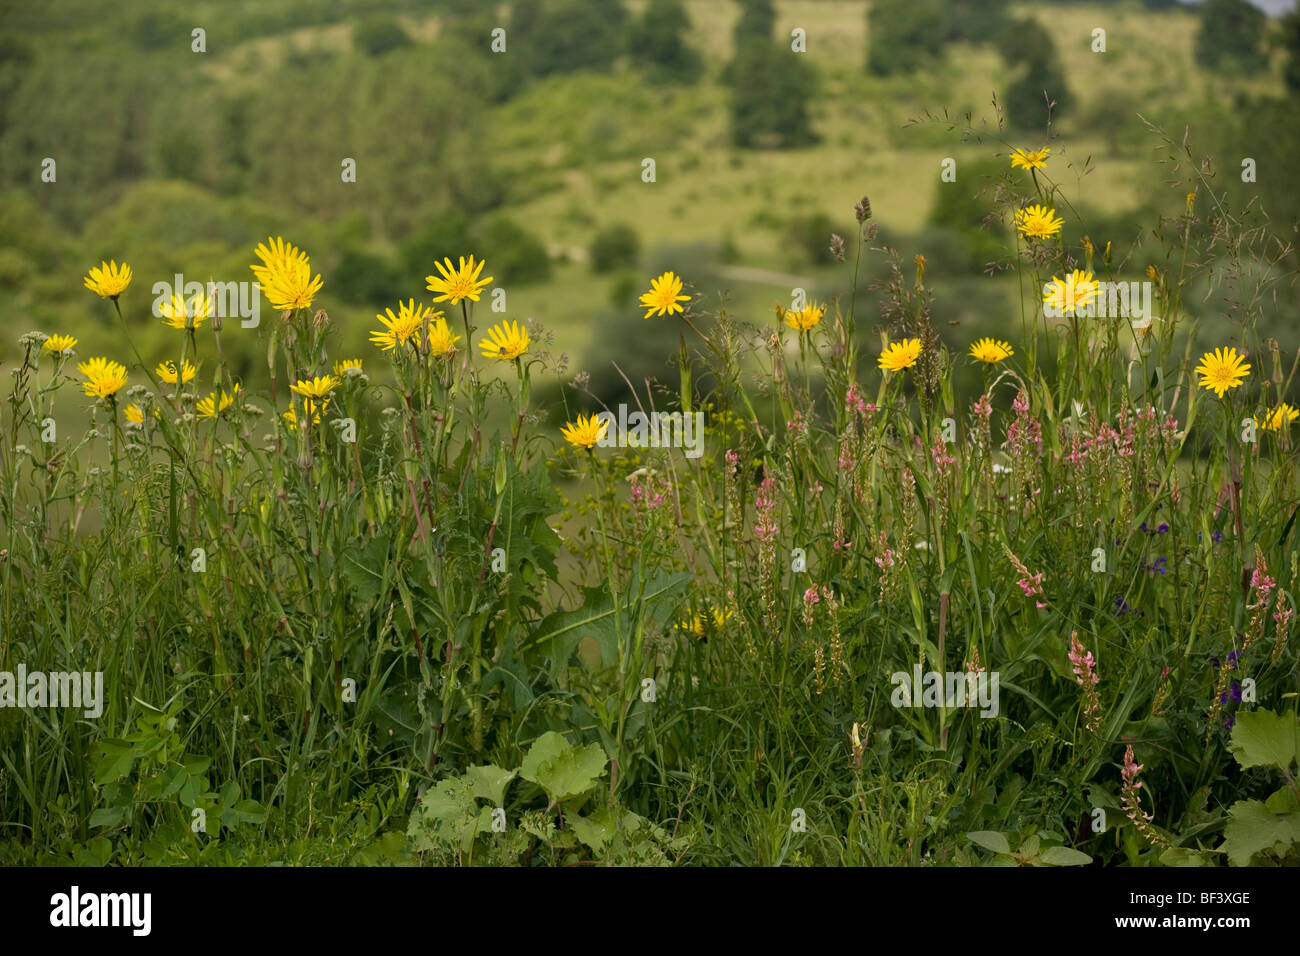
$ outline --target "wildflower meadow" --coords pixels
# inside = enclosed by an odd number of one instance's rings
[[[570,367],[572,295],[513,307],[516,247],[485,232],[403,271],[376,311],[331,300],[330,254],[290,219],[242,235],[242,274],[209,278],[203,258],[181,264],[204,282],[144,271],[131,238],[43,281],[78,298],[79,316],[13,334],[0,409],[0,863],[24,866],[1015,866],[1097,868],[1293,866],[1300,862],[1300,656],[1294,631],[1300,568],[1297,351],[1261,329],[1297,293],[1295,250],[1221,186],[1240,170],[1198,152],[1197,130],[1145,131],[1164,188],[1138,239],[1098,219],[1085,159],[1060,131],[1026,132],[1003,122],[996,101],[989,118],[916,116],[940,176],[949,140],[976,152],[988,175],[941,186],[989,205],[966,225],[985,234],[983,282],[1011,292],[978,330],[938,318],[957,290],[943,284],[944,258],[893,241],[870,172],[835,181],[840,225],[815,237],[842,294],[795,286],[759,306],[736,298],[685,250],[637,273],[618,325],[588,329],[614,356],[609,377]],[[653,337],[658,375],[627,371],[644,345],[627,328]],[[1226,321],[1203,328],[1207,288]]]

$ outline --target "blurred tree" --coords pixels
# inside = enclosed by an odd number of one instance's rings
[[[770,39],[776,22],[775,8],[771,0],[737,0],[741,8],[740,16],[733,29],[733,44],[737,50],[748,42],[757,40],[766,41]]]
[[[867,69],[878,76],[912,72],[941,58],[944,33],[939,25],[947,22],[949,12],[941,0],[873,0],[867,11],[868,29],[868,50]]]
[[[481,250],[480,256],[488,261],[489,270],[483,274],[492,274],[497,284],[507,283],[524,284],[548,280],[551,273],[551,264],[545,246],[536,236],[525,229],[514,220],[504,216],[498,216],[474,232],[474,245]]]
[[[1070,105],[1071,99],[1054,44],[1050,36],[1037,20],[1027,18],[1009,23],[999,41],[999,49],[1011,68],[1022,67],[1022,71],[1009,87],[1002,103],[1009,122],[1014,128],[1027,129],[1046,125],[1049,101],[1053,104],[1051,114],[1053,120]]]
[[[603,0],[599,4],[586,0],[516,0],[512,12],[512,34],[516,50],[520,50],[529,74],[539,76],[583,70],[604,70],[610,67],[622,49],[621,39],[627,15],[620,0]]]
[[[850,236],[853,231],[844,226],[837,226],[826,213],[819,212],[797,216],[791,219],[787,226],[790,249],[794,255],[791,265],[795,267],[806,265],[829,265],[836,261],[830,250],[830,239],[832,232]]]
[[[1006,173],[1006,159],[985,158],[964,161],[961,166],[961,183],[940,183],[928,219],[928,225],[940,228],[957,237],[964,257],[963,267],[973,272],[979,272],[991,261],[999,258],[1005,251],[1005,230],[999,222],[990,218],[995,211],[998,182]]]
[[[1195,49],[1198,60],[1211,69],[1253,72],[1263,68],[1268,62],[1261,48],[1267,18],[1264,13],[1246,0],[1205,0],[1200,9],[1201,25],[1197,35]]]
[[[347,303],[378,308],[398,298],[398,290],[411,286],[410,277],[402,273],[389,259],[353,248],[345,248],[329,277],[331,292]]]
[[[960,40],[972,43],[996,43],[1006,27],[1008,0],[955,0],[946,19],[945,39],[952,41]]]
[[[352,40],[355,48],[366,55],[372,57],[380,56],[390,51],[411,45],[411,40],[401,25],[395,18],[387,16],[372,16],[363,20],[355,27]]]
[[[629,25],[627,44],[629,54],[633,60],[651,69],[653,76],[659,79],[693,82],[700,76],[702,61],[700,56],[686,41],[684,36],[691,27],[689,17],[681,0],[651,0],[642,14]]]
[[[790,147],[816,142],[807,105],[816,92],[817,76],[805,55],[793,52],[788,46],[773,40],[770,34],[774,20],[770,0],[743,0],[741,20],[736,29],[737,48],[735,56],[725,70],[724,81],[731,89],[732,139],[736,145],[744,147]],[[765,24],[768,32],[760,33],[759,28]]]
[[[592,271],[596,273],[606,273],[622,266],[635,266],[640,249],[639,236],[634,228],[626,224],[618,223],[609,226],[597,232],[591,244],[589,252]]]
[[[1284,78],[1288,89],[1294,92],[1300,92],[1300,7],[1282,19],[1278,42],[1286,54],[1284,69]]]

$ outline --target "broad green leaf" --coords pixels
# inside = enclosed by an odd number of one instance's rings
[[[978,845],[995,853],[1002,854],[1011,854],[1011,849],[1005,834],[995,831],[974,831],[966,834],[967,838]]]
[[[486,800],[495,808],[503,805],[505,793],[509,784],[517,775],[517,771],[507,771],[493,765],[469,766],[464,775],[474,796]]]
[[[1230,819],[1225,828],[1223,849],[1227,852],[1230,863],[1235,866],[1249,866],[1254,854],[1266,850],[1287,851],[1300,837],[1300,815],[1293,814],[1283,815],[1272,814],[1261,801],[1252,800],[1236,802],[1229,810]]]
[[[1092,858],[1087,854],[1074,849],[1062,846],[1055,846],[1047,848],[1039,857],[1039,862],[1054,866],[1078,866],[1087,865],[1092,862]]]
[[[126,812],[126,807],[107,807],[95,810],[89,820],[89,825],[93,827],[104,826],[115,826],[123,820]]]
[[[560,733],[548,732],[535,742],[524,759],[519,773],[522,777],[540,785],[554,804],[584,793],[591,788],[604,771],[607,759],[603,749],[596,743],[575,749]]]
[[[1294,713],[1279,715],[1267,710],[1240,711],[1232,729],[1229,746],[1241,767],[1270,766],[1285,770],[1296,759],[1298,746],[1300,742],[1300,723]]]
[[[1211,864],[1205,853],[1182,847],[1171,847],[1161,854],[1159,860],[1162,865],[1174,867],[1204,867]]]
[[[100,760],[96,763],[95,774],[95,783],[100,786],[123,779],[130,773],[135,757],[134,749],[127,741],[114,739],[106,739],[99,744]]]

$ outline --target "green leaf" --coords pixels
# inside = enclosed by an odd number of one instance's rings
[[[995,831],[974,831],[966,834],[967,838],[978,845],[995,853],[1002,854],[1011,854],[1011,849],[1005,834]]]
[[[1283,771],[1296,759],[1298,746],[1300,742],[1300,723],[1295,714],[1279,715],[1267,710],[1240,711],[1232,729],[1229,747],[1243,769],[1258,766],[1271,766]]]
[[[116,826],[125,818],[126,807],[106,807],[94,810],[89,820],[89,825],[93,827],[106,826]]]
[[[129,774],[135,759],[134,747],[126,741],[115,739],[105,739],[98,746],[101,756],[95,767],[95,783],[101,786],[123,779]]]
[[[1078,866],[1087,865],[1092,862],[1092,858],[1087,854],[1074,849],[1062,846],[1053,846],[1045,850],[1039,857],[1039,861],[1045,864],[1053,866]]]
[[[567,818],[567,823],[579,841],[591,848],[594,853],[601,854],[616,832],[615,821],[607,809],[603,808],[590,817],[574,815]]]
[[[1223,849],[1227,852],[1230,863],[1235,866],[1249,866],[1254,854],[1266,850],[1287,851],[1300,837],[1300,815],[1293,814],[1281,815],[1273,814],[1260,800],[1238,801],[1229,810],[1230,820],[1225,828]]]
[[[607,760],[604,750],[597,744],[590,744],[576,749],[560,734],[552,731],[542,735],[532,746],[523,761],[519,772],[522,777],[541,786],[546,792],[552,805],[589,791],[603,773]]]
[[[1204,853],[1182,847],[1171,847],[1163,852],[1159,858],[1161,865],[1173,867],[1204,867],[1210,865],[1210,861]]]
[[[493,765],[472,766],[467,769],[464,775],[474,796],[486,800],[494,807],[503,806],[505,793],[509,784],[517,775],[517,771],[507,771]]]

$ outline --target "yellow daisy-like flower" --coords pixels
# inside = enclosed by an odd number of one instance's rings
[[[562,434],[570,444],[579,447],[584,447],[589,450],[599,442],[604,436],[610,423],[609,419],[599,421],[596,415],[586,416],[579,414],[575,423],[567,423],[561,427]]]
[[[1156,282],[1160,281],[1160,273],[1157,267],[1153,264],[1148,266],[1146,273],[1151,280]]]
[[[196,411],[201,418],[214,418],[233,404],[239,392],[239,385],[237,382],[233,387],[232,391],[229,395],[222,389],[219,401],[215,392],[200,400],[196,404]]]
[[[480,340],[479,347],[483,356],[506,361],[517,359],[529,349],[530,338],[526,330],[519,327],[517,323],[512,322],[508,325],[503,322],[489,329],[487,338]]]
[[[84,394],[98,398],[110,397],[126,385],[127,371],[124,365],[110,360],[104,357],[97,357],[78,364],[77,368],[87,380],[83,385]]]
[[[362,370],[362,359],[357,358],[338,361],[333,365],[333,374],[341,380],[345,377],[345,373],[350,369]]]
[[[1213,391],[1221,398],[1228,389],[1238,387],[1249,374],[1251,366],[1244,362],[1244,354],[1239,355],[1234,347],[1205,353],[1195,371],[1200,378],[1198,385]]]
[[[132,279],[132,270],[125,262],[119,267],[115,261],[102,262],[100,267],[92,267],[84,279],[85,287],[103,298],[116,299],[126,290]]]
[[[734,612],[730,610],[723,612],[716,608],[710,607],[704,612],[692,612],[689,618],[676,624],[675,628],[692,634],[697,637],[707,639],[711,635],[720,632],[727,621],[732,617]]]
[[[70,350],[75,347],[78,342],[77,338],[73,336],[64,334],[56,334],[47,338],[42,345],[43,349],[50,352],[58,353]]]
[[[262,261],[262,265],[253,264],[249,266],[261,284],[266,285],[274,275],[289,268],[290,264],[301,259],[310,259],[299,249],[290,243],[286,243],[281,237],[268,238],[267,243],[259,243],[255,250],[255,255]]]
[[[272,307],[279,311],[291,311],[310,307],[315,295],[324,284],[320,275],[312,276],[309,255],[278,236],[256,246],[255,255],[262,261],[262,265],[252,264],[250,268]]]
[[[432,275],[426,276],[426,289],[439,294],[434,297],[435,302],[446,301],[453,305],[459,304],[463,299],[478,302],[481,290],[493,281],[492,275],[479,280],[479,276],[486,262],[480,260],[475,264],[475,258],[472,254],[467,258],[458,256],[459,266],[453,266],[449,257],[442,262],[435,262],[435,266],[441,277]]]
[[[690,296],[682,294],[683,282],[674,272],[668,271],[651,281],[651,289],[640,296],[640,305],[648,310],[643,318],[656,315],[683,313],[685,309],[678,303],[690,301]]]
[[[166,361],[159,364],[155,370],[156,376],[165,383],[173,385],[177,384],[178,375],[176,362]],[[180,372],[181,384],[189,383],[196,376],[197,368],[186,359]]]
[[[1051,151],[1048,146],[1032,151],[1021,148],[1014,148],[1010,155],[1012,168],[1037,169],[1046,169],[1046,160]]]
[[[195,296],[187,302],[182,296],[173,294],[170,302],[161,303],[159,307],[160,316],[164,324],[174,329],[199,328],[203,322],[215,313],[215,301],[202,294]]]
[[[913,366],[919,358],[922,348],[920,338],[910,338],[898,343],[890,343],[884,350],[879,358],[878,364],[879,368],[889,371],[899,371]]]
[[[1284,428],[1289,428],[1290,424],[1300,418],[1300,411],[1284,402],[1267,414],[1263,422],[1256,419],[1256,423],[1259,428],[1270,431],[1278,431]]]
[[[798,331],[806,332],[818,325],[823,318],[826,310],[824,306],[820,306],[810,302],[804,309],[796,311],[790,309],[784,313],[785,324],[789,327]]]
[[[461,338],[457,335],[452,333],[442,313],[438,313],[438,317],[431,322],[429,328],[429,338],[430,354],[436,357],[452,356],[456,350],[456,344]]]
[[[417,306],[413,298],[404,303],[399,302],[398,314],[394,314],[391,308],[385,310],[386,314],[377,314],[377,319],[385,326],[384,330],[370,332],[370,342],[385,351],[389,351],[413,341],[418,344],[420,331],[424,321],[431,311],[427,306]]]
[[[995,364],[1004,360],[1014,354],[1012,347],[1009,343],[985,337],[978,340],[972,345],[969,354],[974,358],[986,364]]]
[[[1052,237],[1058,234],[1064,222],[1062,218],[1056,216],[1055,210],[1042,205],[1034,204],[1017,211],[1015,218],[1017,228],[1025,237],[1044,239]]]
[[[138,405],[133,403],[124,409],[124,415],[128,421],[133,424],[139,425],[143,423],[143,411]]]
[[[1049,284],[1049,289],[1043,294],[1043,301],[1059,315],[1071,315],[1084,308],[1096,298],[1100,287],[1091,273],[1076,269],[1064,279],[1053,277]]]
[[[290,385],[291,390],[309,399],[325,399],[341,384],[341,379],[332,375],[326,375],[298,381]]]

